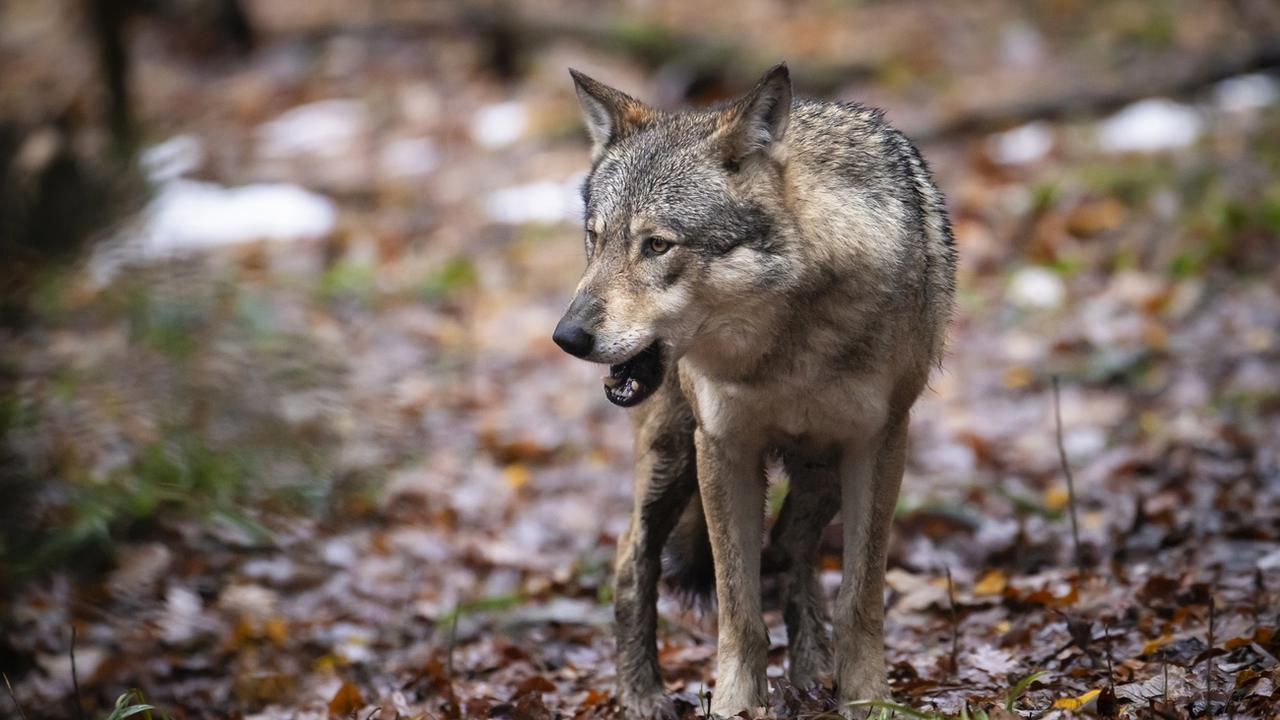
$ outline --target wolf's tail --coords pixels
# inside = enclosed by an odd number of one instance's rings
[[[665,546],[663,578],[670,591],[686,604],[696,606],[708,604],[714,592],[714,563],[705,516],[700,498],[695,492],[669,536]]]

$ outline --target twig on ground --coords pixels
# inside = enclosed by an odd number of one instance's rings
[[[74,703],[76,711],[76,717],[80,720],[86,720],[82,703],[80,687],[78,681],[78,674],[75,655],[75,649],[77,637],[77,632],[74,624],[72,624],[71,631],[70,657],[74,695],[72,699]]]
[[[22,720],[28,720],[28,717],[23,706],[19,701],[13,688],[6,674],[2,676],[9,695]]]
[[[459,605],[456,605],[452,617],[446,651],[445,670],[446,677],[452,686],[454,674],[453,672],[454,652],[456,647],[458,622],[461,614]]]
[[[1109,629],[1109,622],[1103,619],[1104,633],[1104,645],[1107,664],[1108,676],[1108,683],[1109,687],[1114,688],[1114,676],[1112,656]]]
[[[958,670],[958,638],[959,632],[953,581],[951,572],[948,566],[946,570],[947,588],[950,612],[951,638],[950,665],[949,674],[955,674]]]
[[[1084,559],[1079,538],[1074,483],[1064,444],[1060,406],[1060,392],[1058,375],[1053,375],[1052,379],[1056,432],[1056,441],[1062,467],[1067,482],[1068,494],[1068,507],[1071,526],[1073,546],[1078,575],[1082,578],[1086,573]]]
[[[1263,624],[1262,617],[1263,610],[1267,607],[1266,599],[1267,597],[1267,589],[1264,574],[1260,567],[1255,567],[1253,589],[1253,616],[1255,628]]]
[[[1216,584],[1210,588],[1209,605],[1208,646],[1206,651],[1205,692],[1205,716],[1212,716],[1213,669],[1214,663],[1213,649],[1215,644],[1216,605],[1215,598]]]

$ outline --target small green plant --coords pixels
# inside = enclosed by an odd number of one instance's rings
[[[1029,687],[1042,679],[1048,674],[1044,671],[1037,671],[1023,678],[1013,685],[1006,696],[1005,709],[1013,713],[1015,704],[1019,700]]]
[[[420,289],[420,293],[427,301],[437,301],[449,298],[459,291],[474,287],[478,281],[478,275],[475,267],[470,258],[459,256],[445,261],[442,265],[431,272],[424,280]]]
[[[326,302],[354,302],[361,305],[371,304],[377,294],[377,281],[375,269],[371,264],[344,260],[334,264],[325,271],[320,280],[317,289],[320,299]]]
[[[710,694],[707,689],[705,683],[703,683],[700,688],[697,695],[702,712],[704,717],[711,718],[711,709]]]
[[[970,707],[967,702],[961,706],[959,714],[949,715],[935,711],[921,710],[896,702],[881,700],[865,700],[850,703],[851,706],[870,708],[869,720],[888,720],[893,717],[899,716],[921,720],[990,720],[989,712],[981,707]],[[1006,711],[1013,712],[1017,702],[1031,685],[1043,679],[1047,673],[1038,671],[1023,678],[1013,685],[1006,694],[1004,706]]]
[[[520,593],[511,593],[484,597],[458,604],[453,611],[441,616],[437,621],[440,626],[452,625],[460,618],[471,614],[501,612],[514,608],[525,601],[525,596]]]
[[[153,718],[152,711],[160,712],[155,706],[145,703],[142,693],[136,689],[125,692],[118,697],[112,711],[106,716],[105,720],[124,720],[131,717],[139,716],[148,720]]]
[[[886,720],[896,715],[923,720],[955,720],[955,718],[939,713],[916,709],[896,702],[880,700],[864,700],[850,703],[852,707],[865,707],[871,709],[869,716],[878,720]]]

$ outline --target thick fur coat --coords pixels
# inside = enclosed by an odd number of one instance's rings
[[[688,592],[714,587],[719,617],[718,662],[711,709],[724,716],[767,704],[766,661],[768,641],[759,603],[766,458],[779,452],[792,483],[770,545],[781,559],[791,681],[802,686],[832,678],[841,702],[888,697],[883,648],[883,584],[887,539],[904,465],[908,412],[940,359],[953,302],[956,258],[944,202],[916,148],[877,111],[853,104],[793,99],[787,67],[778,65],[746,96],[728,105],[684,112],[662,112],[576,72],[574,78],[593,145],[592,170],[584,186],[586,270],[554,338],[571,354],[611,366],[604,390],[611,401],[632,410],[636,441],[635,507],[617,556],[616,600],[619,700],[629,718],[673,718],[675,706],[663,693],[656,652],[656,599],[665,547],[669,583]],[[816,553],[821,531],[838,510],[844,525],[843,585],[829,616],[817,584]]]

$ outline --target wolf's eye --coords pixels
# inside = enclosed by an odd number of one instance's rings
[[[596,241],[596,233],[590,230],[586,230],[584,241],[586,252],[590,256],[593,252]]]
[[[651,236],[646,242],[646,250],[653,255],[660,255],[665,253],[670,250],[672,243],[666,238],[659,236]]]

